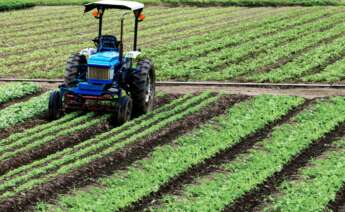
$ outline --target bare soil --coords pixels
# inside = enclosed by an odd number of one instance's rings
[[[263,94],[280,95],[294,96],[298,96],[310,99],[321,97],[338,96],[345,96],[345,89],[323,88],[291,88],[287,89],[273,88],[243,87],[245,86],[240,87],[236,86],[231,87],[205,86],[158,86],[156,90],[162,91],[168,93],[172,93],[170,92],[182,94],[192,92],[198,92],[208,90],[216,92],[224,92],[230,94],[238,94],[243,95],[254,96]]]

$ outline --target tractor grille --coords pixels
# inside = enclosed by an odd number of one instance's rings
[[[108,80],[112,79],[112,74],[110,70],[110,68],[106,67],[89,67],[88,70],[88,79],[104,80]]]

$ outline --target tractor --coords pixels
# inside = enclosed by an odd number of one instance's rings
[[[59,118],[66,112],[78,110],[87,111],[94,111],[111,112],[113,115],[113,119],[117,124],[121,124],[127,121],[132,117],[136,117],[146,113],[152,110],[155,98],[155,73],[154,66],[151,60],[147,59],[143,59],[139,61],[141,50],[137,48],[138,30],[138,25],[144,18],[143,10],[145,6],[141,3],[132,1],[112,0],[103,0],[84,5],[85,7],[84,13],[92,11],[92,15],[98,20],[98,36],[92,40],[95,44],[95,48],[89,48],[82,50],[78,53],[71,56],[68,60],[64,75],[64,83],[56,90],[52,92],[49,97],[48,115],[50,120],[54,120]],[[119,39],[113,35],[102,35],[103,17],[107,9],[118,9],[125,10],[120,17],[120,37]],[[123,40],[125,16],[134,12],[134,38],[133,50],[124,54],[124,47]]]

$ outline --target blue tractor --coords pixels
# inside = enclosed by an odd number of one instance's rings
[[[138,60],[140,52],[137,48],[138,27],[138,23],[144,19],[143,11],[144,5],[141,3],[132,1],[110,0],[104,0],[93,3],[85,4],[85,13],[92,11],[93,16],[99,20],[99,29],[98,36],[93,40],[95,44],[96,48],[89,48],[71,56],[68,60],[64,76],[64,84],[60,85],[58,90],[54,91],[50,94],[49,101],[48,114],[50,119],[53,120],[60,118],[65,112],[76,110],[104,111],[113,113],[113,119],[116,123],[121,124],[133,117],[139,116],[148,112],[153,108],[155,96],[155,73],[152,61],[148,59],[143,59],[139,61],[135,67],[134,63]],[[102,31],[103,15],[107,9],[116,9],[129,10],[133,12],[125,11],[120,17],[121,27],[119,40],[113,35],[102,35]],[[124,17],[132,12],[134,13],[134,38],[133,51],[124,54],[123,35]]]

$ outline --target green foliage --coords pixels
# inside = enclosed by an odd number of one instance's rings
[[[316,104],[302,112],[295,117],[291,119],[290,123],[286,123],[274,129],[269,138],[265,139],[257,144],[246,153],[240,155],[232,161],[224,164],[219,167],[223,172],[210,174],[197,179],[195,184],[190,185],[186,185],[180,195],[164,197],[165,203],[160,210],[165,211],[169,209],[174,210],[198,211],[203,210],[220,210],[225,206],[232,203],[247,192],[252,190],[265,181],[268,177],[281,170],[285,164],[326,134],[345,121],[345,98],[341,97],[335,97],[327,101],[320,101]]]
[[[187,116],[197,112],[215,102],[220,96],[212,97],[211,93],[205,92],[199,95],[193,97],[187,95],[144,116],[142,116],[119,127],[102,134],[98,135],[91,139],[85,141],[71,148],[67,148],[59,152],[50,155],[44,158],[10,171],[4,175],[0,176],[0,202],[1,202],[19,193],[27,191],[52,180],[57,177],[71,172],[96,160],[107,156],[129,145],[134,144],[160,130],[171,125],[175,122],[181,120]]]
[[[0,130],[5,128],[10,127],[16,124],[24,122],[30,119],[44,114],[47,110],[49,92],[46,93],[41,95],[37,97],[34,97],[25,102],[14,104],[5,108],[1,110],[0,117]]]
[[[165,7],[148,7],[144,10],[148,20],[141,23],[139,45],[143,50],[143,56],[152,58],[157,68],[157,80],[223,80],[264,82],[309,81],[320,81],[335,82],[343,80],[342,62],[334,62],[343,58],[343,42],[344,25],[341,21],[345,18],[342,7],[326,7],[260,8],[216,7],[201,8],[197,7]],[[0,76],[18,76],[28,78],[62,78],[67,56],[73,52],[77,52],[84,48],[93,46],[91,40],[97,31],[97,21],[90,16],[82,16],[81,7],[39,7],[32,10],[17,11],[0,14],[1,25],[8,29],[0,35],[0,40],[7,40],[14,45],[0,45]],[[104,23],[104,34],[112,33],[119,34],[119,27],[114,28],[114,19],[120,15],[119,11],[108,11]],[[127,51],[131,46],[133,28],[130,22],[125,28],[125,46]]]
[[[111,177],[102,179],[98,182],[102,185],[102,188],[93,188],[88,190],[88,192],[80,192],[73,196],[62,197],[57,205],[63,210],[90,211],[94,210],[105,211],[117,211],[122,208],[125,207],[149,194],[158,190],[160,186],[195,165],[225,149],[230,147],[241,141],[241,139],[280,117],[293,107],[303,102],[303,99],[295,97],[258,96],[252,100],[240,103],[232,107],[226,115],[218,117],[212,120],[212,124],[207,124],[190,134],[185,135],[176,140],[172,143],[155,149],[150,156],[128,167],[126,171],[117,172]],[[215,125],[220,126],[215,129]],[[40,209],[45,208],[40,205]],[[57,209],[53,207],[53,212]]]
[[[233,5],[236,6],[251,6],[249,7],[258,6],[292,6],[296,5],[307,6],[343,5],[342,1],[332,0],[278,0],[280,1],[272,0],[253,0],[249,1],[245,0],[141,0],[140,2],[151,4],[165,3],[179,5],[198,5],[202,6],[206,5],[227,6]],[[88,0],[3,0],[0,4],[0,10],[21,9],[41,5],[80,5],[94,1]]]
[[[110,115],[106,115],[96,118],[94,113],[90,113],[83,116],[78,117],[70,121],[63,123],[59,123],[34,134],[30,136],[27,136],[9,143],[8,140],[12,140],[11,137],[7,139],[3,141],[0,140],[0,161],[5,161],[17,156],[23,153],[37,149],[48,143],[55,142],[57,138],[67,136],[71,136],[76,133],[90,128],[96,126],[109,119]],[[19,134],[28,134],[26,132]],[[14,135],[12,137],[20,137],[15,135]],[[71,116],[70,114],[66,116]]]
[[[274,202],[266,207],[266,211],[279,211],[283,209],[285,211],[324,211],[325,208],[330,201],[334,200],[337,193],[345,184],[345,139],[333,141],[332,148],[320,157],[313,161],[307,166],[300,169],[298,173],[298,179],[296,180],[286,181],[281,184],[279,191],[279,195],[272,197]]]
[[[23,97],[28,95],[33,94],[39,91],[40,89],[39,85],[35,83],[8,83],[4,84],[1,84],[0,87],[0,105],[14,99]]]

